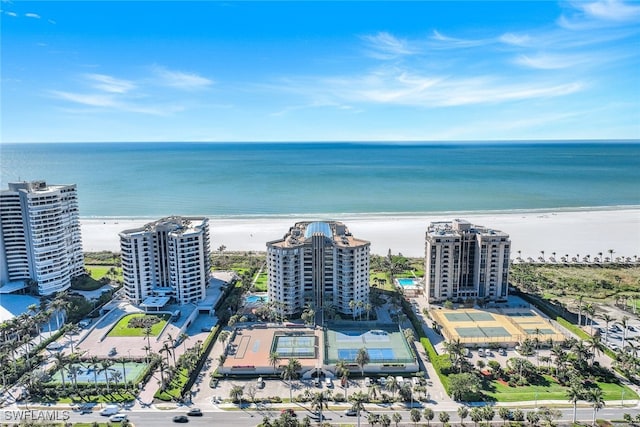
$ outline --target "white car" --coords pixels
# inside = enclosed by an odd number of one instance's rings
[[[119,422],[128,421],[128,416],[125,414],[114,414],[109,417],[109,421],[112,422]]]

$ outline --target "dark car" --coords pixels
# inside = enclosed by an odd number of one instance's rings
[[[187,413],[188,416],[201,416],[203,415],[200,409],[198,408],[191,408]]]
[[[173,422],[180,423],[185,423],[189,422],[188,416],[180,415],[178,416],[174,416],[173,418]]]

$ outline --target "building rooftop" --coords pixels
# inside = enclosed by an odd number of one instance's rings
[[[172,233],[185,234],[196,232],[208,221],[206,217],[190,217],[173,216],[167,217],[148,223],[140,227],[124,230],[119,235],[129,235],[142,234],[155,231],[162,229]]]
[[[371,242],[364,240],[355,238],[344,224],[340,222],[330,221],[326,222],[320,221],[296,223],[282,239],[268,242],[268,245],[285,248],[301,246],[314,235],[321,234],[327,239],[331,239],[334,245],[338,247],[357,247],[367,245]]]

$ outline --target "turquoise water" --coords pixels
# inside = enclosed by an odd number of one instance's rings
[[[408,286],[414,286],[416,285],[416,281],[414,279],[406,278],[399,278],[401,279],[396,279],[399,285],[403,287]]]
[[[269,301],[269,299],[267,295],[263,296],[255,295],[250,295],[246,297],[245,298],[245,303],[249,303],[254,304],[260,302],[261,302],[265,303]]]
[[[52,183],[76,183],[79,191],[80,215],[84,217],[158,217],[173,214],[219,216],[262,216],[384,213],[389,214],[410,213],[591,207],[640,205],[640,143],[434,143],[412,144],[352,143],[249,144],[223,143],[0,144],[1,187],[6,189],[8,181],[44,179]]]

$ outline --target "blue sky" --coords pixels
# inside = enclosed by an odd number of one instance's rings
[[[96,141],[272,141],[598,139],[640,139],[640,2],[604,1],[469,2],[167,2],[1,1],[1,137],[3,142]]]

